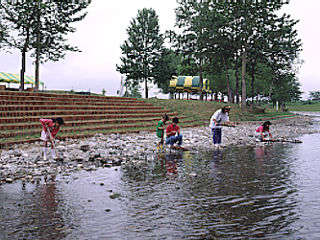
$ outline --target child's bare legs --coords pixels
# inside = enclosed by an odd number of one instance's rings
[[[160,140],[160,141],[157,145],[157,149],[160,150],[164,149],[163,148],[164,141],[163,136]]]
[[[53,159],[57,158],[56,157],[56,151],[52,143],[51,144],[51,154]]]
[[[46,161],[47,159],[47,145],[48,145],[47,141],[44,141],[42,149],[43,159],[44,160]]]

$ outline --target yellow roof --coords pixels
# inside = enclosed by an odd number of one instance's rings
[[[0,82],[13,83],[19,84],[20,82],[20,75],[18,74],[13,74],[4,72],[0,72]],[[35,78],[33,76],[29,76],[25,75],[24,78],[25,84],[35,84]],[[45,84],[42,82],[40,82],[41,85]]]

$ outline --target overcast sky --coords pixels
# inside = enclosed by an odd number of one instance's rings
[[[41,65],[40,72],[40,77],[47,87],[47,89],[63,89],[79,91],[88,91],[100,93],[103,88],[107,91],[107,95],[115,95],[120,86],[120,75],[116,70],[116,64],[120,64],[120,46],[127,38],[126,30],[129,25],[131,19],[136,17],[138,9],[147,8],[154,8],[159,16],[161,32],[174,28],[175,16],[174,10],[176,6],[176,0],[118,0],[114,1],[106,0],[94,0],[89,8],[87,17],[82,21],[76,24],[77,32],[69,35],[68,38],[70,43],[79,47],[83,51],[80,53],[68,53],[66,57],[58,62],[54,63],[50,62]],[[305,61],[300,71],[299,80],[305,93],[316,90],[320,90],[320,74],[318,60],[320,53],[320,47],[319,43],[320,33],[320,29],[317,25],[319,16],[320,4],[320,0],[291,0],[290,5],[285,8],[285,12],[291,14],[294,19],[299,19],[300,21],[297,26],[299,36],[302,40],[303,44],[303,51],[300,57]],[[12,54],[5,54],[2,52],[0,56],[0,72],[19,73],[21,66],[21,58],[19,53],[12,51]],[[32,65],[32,60],[28,57],[27,71],[27,75],[34,75],[34,65]]]

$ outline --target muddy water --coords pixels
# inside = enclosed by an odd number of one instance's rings
[[[24,183],[5,184],[0,186],[0,239],[319,239],[320,233],[320,134],[301,136],[302,144],[284,144],[278,143],[254,147],[234,147],[197,153],[183,152],[164,153],[140,159],[144,162],[139,167],[132,165],[101,169],[91,172],[79,172],[70,176],[50,176],[36,183]]]

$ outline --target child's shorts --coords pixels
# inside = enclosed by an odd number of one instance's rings
[[[50,139],[48,133],[43,130],[41,132],[40,140],[45,141],[50,141]]]
[[[260,132],[257,132],[255,133],[256,137],[256,141],[262,141],[262,137]],[[268,133],[263,133],[263,136],[265,140],[266,140],[270,139],[268,137]]]

